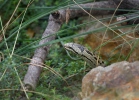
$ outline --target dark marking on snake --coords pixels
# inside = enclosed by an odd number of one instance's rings
[[[78,52],[77,52],[71,47],[67,47],[70,49],[73,51],[74,51],[74,53],[78,54]]]
[[[90,61],[91,62],[93,61],[91,60],[85,56],[83,55],[81,55]],[[93,62],[93,64],[94,64],[94,63]],[[95,65],[96,65],[96,64],[95,63]]]
[[[94,56],[90,51],[86,50],[87,53],[93,56]]]
[[[94,59],[97,60],[97,57],[94,56]]]

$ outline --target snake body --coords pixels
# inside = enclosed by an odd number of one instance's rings
[[[81,45],[76,43],[66,43],[65,45],[64,43],[64,48],[67,50],[79,55],[86,61],[89,65],[94,67],[95,66],[100,66],[98,65],[105,66],[104,61],[100,58],[94,53],[90,52],[88,49]]]

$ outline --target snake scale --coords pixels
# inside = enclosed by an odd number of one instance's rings
[[[101,66],[105,66],[105,64],[103,60],[94,53],[90,52],[88,49],[81,45],[76,43],[66,43],[65,45],[64,43],[64,48],[67,50],[72,52],[80,56],[91,66],[95,67],[101,65]]]

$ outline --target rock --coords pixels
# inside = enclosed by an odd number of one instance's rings
[[[116,63],[115,63],[109,66],[105,67],[100,66],[92,69],[92,70],[85,75],[82,81],[82,91],[79,98],[82,98],[79,100],[139,100],[139,61],[138,61],[131,63],[124,61]]]

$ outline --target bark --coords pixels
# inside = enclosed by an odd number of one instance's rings
[[[139,12],[135,12],[135,13],[128,14],[126,15],[122,15],[118,17],[117,16],[117,21],[123,21],[123,19],[125,24],[125,21],[127,25],[129,25],[138,24],[139,22]]]
[[[46,29],[42,36],[42,38],[44,38],[46,39],[42,39],[39,44],[40,45],[41,45],[47,42],[51,41],[55,39],[55,35],[51,36],[50,35],[55,34],[60,28],[63,23],[66,22],[67,18],[69,19],[73,19],[74,18],[89,15],[77,6],[72,6],[74,7],[78,7],[79,9],[60,10],[51,14],[49,18],[49,21]],[[30,64],[28,68],[28,70],[24,78],[24,80],[25,88],[30,89],[35,89],[35,88],[39,79],[42,68],[39,66],[42,65],[48,53],[50,46],[44,46],[37,49],[36,50]],[[86,10],[93,15],[106,15],[114,12],[110,10],[92,10],[94,8],[116,8],[116,5],[111,1],[104,1],[102,2],[97,2],[85,4],[81,4],[80,6],[85,7],[90,7],[91,11],[90,10]],[[51,37],[49,37],[46,36],[50,36]],[[48,37],[47,38],[46,38],[44,37]]]
[[[124,9],[139,9],[139,0],[112,0],[113,2],[115,2],[116,5],[119,5],[120,4],[120,7],[119,8],[124,8]],[[120,4],[120,2],[122,3]],[[122,2],[121,2],[122,1]]]
[[[48,53],[48,51],[50,47],[51,46],[42,46],[44,47],[37,48],[31,61],[31,63],[29,67],[28,66],[28,70],[24,78],[24,83],[26,87],[33,89],[35,89],[37,83],[39,79],[39,78],[42,68],[40,67],[43,63]],[[50,15],[49,20],[47,27],[42,36],[42,40],[40,41],[39,45],[41,45],[45,43],[55,39],[55,35],[52,35],[53,34],[57,32],[60,28],[62,24],[65,19],[60,18],[62,19],[60,20],[58,19],[62,16],[58,15],[57,14],[57,18],[54,18],[54,16]],[[51,34],[52,36],[50,36]],[[46,37],[48,38],[45,38]]]
[[[113,10],[109,10],[113,8],[113,9],[117,9],[115,8],[117,7],[113,1],[100,1],[102,2],[97,2],[84,4],[80,4],[81,7],[86,8],[90,8],[85,11],[89,12],[91,15],[95,16],[100,15],[106,15],[111,14],[115,11]],[[88,14],[77,6],[77,5],[72,7],[71,6],[70,13],[70,18],[80,17],[84,16],[88,16]],[[103,10],[99,8],[107,9],[105,10]],[[74,8],[78,8],[79,9],[74,9]]]

